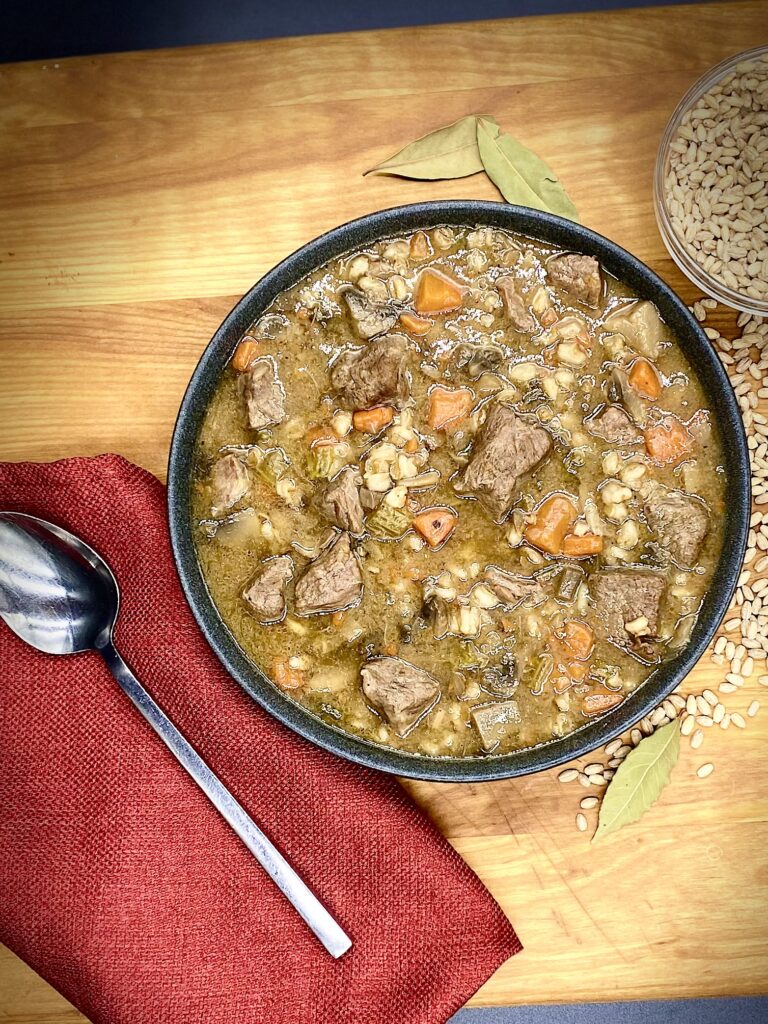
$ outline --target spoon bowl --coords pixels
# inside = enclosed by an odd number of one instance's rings
[[[119,606],[119,589],[111,570],[100,556],[71,533],[59,527],[20,513],[2,512],[0,516],[0,615],[20,638],[37,649],[50,654],[70,654],[101,648],[110,642]]]

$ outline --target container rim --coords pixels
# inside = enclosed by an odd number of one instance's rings
[[[677,105],[666,126],[657,154],[654,171],[653,184],[654,210],[660,234],[670,255],[679,268],[701,291],[725,305],[754,316],[768,316],[768,298],[764,301],[744,294],[730,287],[708,273],[690,256],[673,227],[667,203],[664,185],[668,167],[670,147],[684,115],[718,81],[743,61],[768,54],[768,45],[763,45],[728,57],[713,67],[696,81],[686,92]]]

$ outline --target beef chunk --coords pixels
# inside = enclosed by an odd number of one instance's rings
[[[367,700],[395,730],[399,737],[403,737],[413,728],[421,717],[438,699],[440,687],[436,679],[426,672],[398,658],[382,657],[367,662],[361,669],[362,689]]]
[[[360,502],[364,510],[368,512],[375,510],[383,500],[384,492],[371,491],[368,487],[362,486],[359,491]]]
[[[281,620],[286,610],[285,592],[286,586],[293,576],[293,562],[290,555],[282,555],[265,560],[243,593],[243,598],[255,614],[258,620],[265,624]]]
[[[649,526],[657,537],[660,545],[668,551],[674,561],[684,568],[694,567],[710,525],[707,508],[700,499],[685,492],[660,490],[650,496],[644,507],[645,516]]]
[[[396,308],[390,303],[378,303],[373,301],[361,291],[350,287],[339,291],[349,314],[350,319],[358,336],[366,340],[390,330],[394,327],[398,319],[399,314]]]
[[[362,534],[364,513],[361,503],[359,490],[362,479],[356,467],[348,466],[340,471],[327,487],[321,500],[320,509],[324,516],[337,526],[354,534]]]
[[[547,273],[554,284],[562,288],[572,297],[592,307],[597,307],[601,295],[602,287],[599,263],[595,258],[580,254],[566,254],[550,259],[547,265]]]
[[[497,747],[501,741],[512,737],[517,731],[522,719],[516,701],[508,700],[498,703],[476,706],[471,712],[471,717],[480,737],[483,748],[486,752],[490,752]]]
[[[525,333],[530,333],[534,331],[537,325],[535,319],[526,307],[522,298],[518,292],[516,279],[510,275],[497,279],[496,286],[502,299],[505,313],[515,330]]]
[[[406,382],[405,371],[405,357],[408,346],[407,339],[400,335],[389,335],[371,342],[366,347],[342,353],[331,368],[331,383],[345,409],[367,409],[383,403],[401,401],[404,396]]]
[[[519,685],[516,657],[510,651],[505,651],[501,656],[499,665],[486,667],[481,673],[481,686],[494,697],[507,699],[513,696]]]
[[[340,611],[358,602],[362,594],[362,577],[357,559],[351,548],[348,533],[341,533],[332,546],[311,562],[295,585],[295,611],[303,615]]]
[[[464,473],[460,487],[462,491],[475,493],[497,522],[501,522],[515,501],[517,485],[520,477],[536,467],[550,451],[552,444],[550,436],[545,429],[520,417],[508,406],[496,403],[491,408],[475,443],[471,459]]]
[[[254,361],[246,372],[240,375],[238,383],[239,392],[245,401],[249,426],[254,429],[259,429],[282,422],[285,416],[285,392],[273,360],[265,357]]]
[[[513,608],[525,601],[529,606],[540,604],[546,596],[540,584],[535,578],[521,574],[509,572],[490,564],[485,570],[484,577],[493,592],[499,600]]]
[[[608,405],[599,414],[591,416],[585,421],[585,425],[592,434],[614,444],[621,445],[636,444],[641,440],[641,436],[633,421],[624,409],[616,405]]]
[[[211,470],[211,504],[213,513],[217,514],[230,508],[243,498],[249,487],[249,478],[248,471],[244,463],[233,454],[229,454],[218,459]]]
[[[590,576],[589,587],[595,606],[595,627],[598,635],[620,646],[627,646],[644,655],[648,653],[649,645],[643,642],[655,635],[658,627],[660,608],[666,585],[665,575],[651,570],[629,569],[601,570]],[[634,625],[639,619],[642,624],[633,630],[627,630],[626,624]],[[643,618],[648,624],[642,625]]]

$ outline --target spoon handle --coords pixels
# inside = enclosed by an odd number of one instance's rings
[[[134,675],[111,642],[98,649],[123,691],[267,872],[333,958],[338,958],[350,948],[352,942],[334,919],[185,738],[164,713]]]

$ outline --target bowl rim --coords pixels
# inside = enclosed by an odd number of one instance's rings
[[[747,440],[738,404],[725,369],[687,306],[651,269],[615,243],[592,230],[558,216],[503,203],[474,200],[451,200],[410,204],[373,212],[331,229],[293,252],[260,278],[225,317],[205,349],[193,373],[180,406],[170,445],[167,492],[170,540],[182,589],[201,631],[228,672],[257,703],[281,723],[322,748],[357,763],[405,777],[431,781],[480,782],[528,774],[564,764],[610,741],[642,718],[676,687],[706,650],[728,608],[740,575],[748,534],[751,509],[751,477]],[[510,753],[463,758],[435,758],[378,745],[328,724],[281,692],[244,653],[222,620],[209,593],[197,559],[191,526],[190,485],[195,442],[209,401],[221,373],[239,339],[276,296],[330,260],[380,240],[411,231],[444,225],[469,227],[488,224],[571,250],[597,256],[605,270],[629,284],[641,298],[652,298],[666,322],[672,320],[681,345],[704,388],[722,444],[729,485],[723,547],[716,571],[688,643],[617,707],[563,737]]]
[[[653,178],[653,203],[658,229],[666,248],[673,260],[686,277],[706,294],[723,304],[752,316],[768,316],[768,299],[761,300],[735,290],[711,275],[691,257],[672,226],[664,185],[669,159],[670,146],[685,113],[697,103],[701,96],[741,62],[768,54],[768,43],[729,56],[710,68],[689,87],[676,106],[666,125],[656,156]]]

